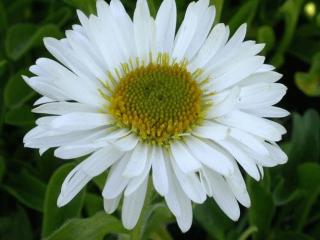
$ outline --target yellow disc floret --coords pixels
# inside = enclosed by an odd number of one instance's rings
[[[179,63],[170,63],[167,61],[160,61],[162,62],[151,63],[137,67],[131,71],[128,71],[124,76],[119,79],[110,99],[109,112],[121,126],[131,129],[134,132],[143,140],[154,143],[161,144],[168,144],[173,139],[184,133],[188,132],[201,118],[202,104],[202,92],[197,81],[194,78],[194,74],[187,71],[185,62]]]

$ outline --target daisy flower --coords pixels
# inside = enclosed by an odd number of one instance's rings
[[[29,86],[42,95],[32,112],[46,115],[37,119],[36,126],[23,138],[26,147],[39,149],[41,154],[50,148],[56,148],[53,155],[62,159],[86,158],[72,170],[64,181],[57,203],[60,207],[68,204],[92,178],[108,170],[108,174],[102,194],[104,201],[104,208],[107,213],[115,212],[122,197],[122,223],[128,229],[132,229],[138,221],[149,184],[164,198],[167,205],[176,218],[181,231],[187,231],[192,223],[192,203],[202,204],[208,196],[214,200],[230,219],[237,220],[240,214],[239,204],[250,207],[250,200],[240,168],[256,180],[263,178],[263,167],[270,167],[285,163],[288,158],[276,143],[286,132],[285,127],[266,118],[280,118],[288,115],[288,111],[273,106],[286,94],[286,86],[276,83],[282,75],[274,71],[274,67],[264,63],[265,58],[258,55],[265,46],[254,41],[245,41],[246,25],[242,25],[231,37],[228,26],[221,23],[214,26],[215,8],[209,5],[209,0],[201,0],[189,4],[183,21],[176,33],[177,10],[175,0],[163,0],[155,19],[151,17],[146,0],[138,0],[132,20],[119,0],[111,0],[110,4],[97,0],[97,15],[86,16],[78,10],[79,23],[67,30],[65,39],[44,38],[44,43],[49,52],[58,60],[39,58],[29,70],[36,76],[23,78]]]

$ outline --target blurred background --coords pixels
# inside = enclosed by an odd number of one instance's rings
[[[162,240],[181,239],[207,240],[211,239],[224,240],[244,239],[265,240],[315,240],[320,238],[320,105],[320,1],[288,0],[210,0],[217,7],[217,20],[229,24],[232,32],[244,22],[248,23],[247,39],[267,43],[262,55],[267,55],[267,62],[273,64],[284,76],[281,81],[288,87],[288,92],[280,105],[291,112],[291,116],[281,120],[289,131],[281,145],[289,157],[289,162],[285,165],[266,170],[263,181],[257,183],[248,176],[246,180],[252,203],[251,209],[242,209],[240,221],[234,223],[223,214],[212,199],[207,200],[205,204],[194,206],[194,221],[191,230],[185,234],[181,234],[172,217],[163,203],[159,203],[150,211],[151,217],[145,225],[144,239]],[[51,150],[40,157],[37,151],[24,148],[22,141],[24,134],[34,126],[35,116],[30,112],[34,101],[38,96],[22,81],[21,74],[30,75],[28,69],[38,57],[50,56],[43,46],[42,38],[46,36],[64,38],[64,31],[78,22],[75,10],[80,9],[89,14],[95,12],[95,0],[0,0],[0,201],[0,240],[30,240],[34,239],[79,240],[128,239],[118,219],[119,211],[112,217],[103,213],[102,199],[100,194],[106,175],[96,178],[68,205],[59,210],[56,206],[56,201],[63,179],[77,161],[68,162],[54,158]],[[177,0],[179,25],[189,1]],[[162,0],[148,0],[151,13],[154,17]],[[128,12],[132,15],[136,0],[122,0]]]

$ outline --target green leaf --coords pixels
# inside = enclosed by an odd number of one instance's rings
[[[249,218],[250,226],[255,226],[258,230],[253,235],[255,240],[264,239],[268,232],[271,224],[271,221],[275,212],[275,207],[273,201],[272,195],[263,187],[261,183],[258,183],[251,179],[250,180],[248,186],[251,199],[251,206],[249,209]]]
[[[313,192],[318,190],[319,188],[320,190],[320,165],[316,163],[304,163],[298,167],[298,177],[299,187],[308,191]]]
[[[86,193],[84,201],[84,207],[88,216],[92,216],[102,209],[103,209],[103,198],[99,195],[98,195],[91,193]]]
[[[91,240],[103,240],[104,236],[110,233],[125,233],[127,232],[123,227],[120,221],[112,215],[108,215],[104,212],[100,212],[92,217],[83,219],[73,219],[69,221],[51,235],[44,240],[48,240]]]
[[[229,23],[229,25],[231,32],[235,32],[236,30],[241,24],[246,23],[248,24],[248,27],[250,27],[250,25],[256,13],[256,11],[259,1],[257,0],[250,0],[248,1],[240,7],[230,20]]]
[[[313,97],[320,96],[320,53],[316,54],[312,62],[311,70],[307,73],[305,73],[299,72],[295,74],[295,82],[299,89],[303,92],[308,96]]]
[[[25,205],[37,211],[42,212],[44,198],[46,185],[40,180],[25,170],[17,174],[13,175],[9,175],[8,179],[4,185],[3,188],[20,202]]]
[[[302,116],[296,113],[293,114],[293,124],[291,145],[290,150],[288,154],[289,160],[284,169],[283,169],[288,180],[289,178],[291,182],[294,177],[295,179],[296,168],[300,162],[315,162],[319,160],[320,156],[320,120],[319,113],[314,110],[309,110]]]
[[[194,214],[195,218],[199,223],[208,233],[213,239],[222,240],[226,239],[226,235],[230,232],[233,225],[232,221],[227,217],[212,199],[209,199],[204,203],[196,206],[194,210]]]
[[[151,205],[146,211],[146,222],[144,223],[144,227],[143,236],[142,240],[148,240],[146,239],[161,237],[160,239],[171,239],[169,233],[165,231],[166,225],[174,220],[172,213],[171,213],[166,205],[162,203],[158,203],[158,204]],[[157,233],[155,234],[152,233]]]
[[[266,45],[263,51],[263,54],[265,54],[269,52],[269,51],[273,49],[275,42],[275,34],[273,28],[269,26],[263,26],[258,29],[258,37],[257,35],[258,42],[263,43],[267,44]]]
[[[26,74],[26,71],[21,71],[11,77],[7,83],[4,90],[4,101],[6,106],[10,108],[12,108],[20,106],[34,96],[34,92],[24,81],[21,76],[22,75]]]
[[[65,206],[60,208],[57,207],[57,200],[60,193],[62,183],[69,172],[76,166],[72,163],[69,164],[66,164],[57,169],[55,173],[52,176],[48,184],[47,190],[45,195],[44,210],[42,230],[42,236],[47,237],[69,219],[80,216],[80,214],[84,201],[85,191],[83,190],[69,203]]]
[[[13,213],[12,212],[10,216],[4,217],[0,217],[0,239],[3,240],[30,240],[34,239],[33,236],[30,222],[27,215],[23,209],[24,208],[18,207],[18,211]]]
[[[29,126],[33,124],[34,124],[35,120],[34,116],[31,112],[30,107],[24,106],[20,106],[22,107],[15,108],[10,110],[6,113],[4,122],[7,124],[13,125],[16,126]]]
[[[18,60],[32,48],[41,44],[43,37],[54,37],[58,38],[62,37],[61,33],[57,26],[49,24],[40,27],[36,25],[29,23],[21,23],[11,26],[9,29],[7,35],[5,39],[5,47],[7,55],[13,60]]]
[[[301,231],[308,222],[309,218],[308,218],[311,213],[311,209],[317,200],[317,199],[320,194],[320,165],[316,163],[304,163],[298,167],[298,178],[299,188],[305,190],[305,197],[301,206],[302,207],[297,208],[297,229]]]

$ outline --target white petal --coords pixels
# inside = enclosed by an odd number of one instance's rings
[[[190,200],[185,198],[183,199],[181,199],[181,208],[183,209],[182,214],[176,217],[177,221],[179,227],[183,233],[187,232],[190,228],[192,224],[192,205]]]
[[[185,144],[178,141],[176,141],[171,145],[171,149],[174,160],[182,171],[186,173],[194,172],[195,171],[201,168],[201,164],[192,156],[187,147]]]
[[[239,82],[247,77],[256,71],[263,63],[265,59],[264,57],[259,56],[255,56],[243,60],[238,63],[231,66],[229,70],[225,73],[218,77],[214,78],[214,82],[211,87],[212,92],[213,91],[221,91]],[[212,75],[215,76],[215,74],[213,71]]]
[[[272,106],[269,107],[259,108],[248,109],[246,110],[247,112],[257,116],[259,117],[274,118],[281,118],[289,116],[291,114],[287,110],[280,108]]]
[[[284,129],[280,129],[279,126],[275,126],[273,122],[269,120],[260,118],[240,111],[234,111],[216,120],[222,123],[233,127],[238,128],[252,134],[263,138],[267,140],[273,141],[277,141],[281,140],[281,136]]]
[[[132,150],[138,144],[139,140],[140,139],[136,136],[132,134],[128,134],[130,135],[121,138],[116,141],[109,142],[112,144],[120,150],[124,152]]]
[[[214,103],[208,112],[206,117],[209,119],[219,117],[224,115],[234,110],[238,102],[238,98],[240,93],[240,89],[238,87],[234,87],[229,93],[224,100],[216,104]]]
[[[152,152],[151,154],[149,150],[149,152],[146,164],[145,165],[143,171],[139,176],[132,178],[126,188],[124,195],[126,196],[130,195],[135,191],[136,191],[149,175],[151,166],[151,162],[152,162],[151,158]]]
[[[213,197],[218,205],[229,218],[235,221],[239,219],[240,215],[240,209],[235,197],[231,191],[231,190],[226,182],[223,177],[211,170],[207,169],[207,173],[209,178],[213,193]]]
[[[199,179],[196,173],[189,173],[187,174],[181,171],[179,167],[176,165],[174,161],[172,161],[172,164],[174,172],[179,182],[181,187],[186,195],[193,201],[200,204],[204,202],[206,198],[205,190],[201,184]]]
[[[160,147],[155,147],[154,149],[154,153],[152,159],[152,174],[153,184],[155,188],[155,189],[160,195],[164,196],[168,191],[169,186],[168,185],[168,179],[166,165],[165,161],[169,161],[170,160],[164,157],[164,153]]]
[[[238,141],[245,145],[249,148],[258,153],[264,155],[268,155],[269,153],[265,146],[263,145],[262,141],[258,138],[250,134],[240,130],[233,128],[231,128],[230,135],[232,137]]]
[[[49,114],[56,115],[61,115],[73,112],[97,112],[100,110],[99,109],[94,107],[79,103],[73,102],[54,102],[50,103],[47,103],[37,107],[32,110],[32,112],[37,113]]]
[[[186,54],[187,59],[192,59],[202,46],[208,35],[212,26],[215,16],[216,11],[214,7],[212,6],[208,8],[208,3],[210,3],[206,0],[201,0],[196,3],[196,4],[198,8],[197,13],[197,28],[196,33],[194,36]],[[202,4],[202,6],[198,5]]]
[[[194,129],[193,134],[200,137],[205,138],[212,139],[210,140],[217,141],[222,140],[226,138],[229,130],[229,128],[223,125],[216,122],[208,121],[204,120],[206,121],[203,121],[202,125]]]
[[[97,148],[92,147],[87,145],[73,146],[75,145],[68,146],[62,146],[58,148],[54,151],[54,156],[63,159],[69,159],[78,158],[89,154],[95,151]]]
[[[142,173],[147,162],[148,156],[148,146],[145,144],[139,143],[135,148],[133,151],[129,161],[123,173],[123,176],[130,178],[138,176]]]
[[[186,11],[185,17],[180,27],[175,39],[174,47],[172,55],[172,58],[176,58],[178,61],[183,59],[185,55],[187,50],[191,43],[193,38],[196,33],[197,25],[197,17],[194,11],[194,3],[190,3]]]
[[[130,159],[131,153],[129,152],[124,155],[122,159],[118,160],[112,167],[110,171],[105,185],[102,194],[105,199],[114,199],[119,196],[127,185],[129,181],[129,179],[122,176],[122,174],[127,164],[129,159]]]
[[[136,6],[133,19],[134,31],[134,37],[136,45],[137,53],[142,59],[147,60],[148,55],[151,51],[152,45],[152,20],[146,0],[138,0]]]
[[[138,221],[143,205],[144,205],[145,197],[147,189],[148,182],[148,178],[145,178],[144,182],[143,182],[137,190],[130,195],[129,196],[125,196],[124,199],[122,210],[122,221],[125,228],[130,230],[134,228],[134,227]]]
[[[239,83],[240,85],[244,86],[253,84],[266,83],[268,84],[276,82],[282,78],[282,74],[272,71],[269,71],[265,72],[258,72],[256,73],[251,75]]]
[[[104,199],[103,203],[104,209],[106,213],[111,214],[116,210],[119,204],[121,197],[121,195],[119,195],[119,196],[113,199]]]
[[[234,172],[232,175],[228,176],[225,177],[226,181],[228,184],[231,190],[237,199],[242,205],[246,207],[250,207],[251,203],[250,199],[246,186],[245,182],[238,167],[238,166],[234,160],[233,162],[235,171]]]
[[[227,39],[225,38],[226,28],[224,24],[220,23],[215,26],[212,30],[210,34],[204,44],[201,48],[195,59],[191,63],[194,69],[203,67],[217,52],[225,43]]]
[[[282,149],[275,143],[272,144],[266,143],[265,144],[266,147],[269,151],[273,161],[277,162],[279,164],[284,164],[288,161],[288,157]]]
[[[91,177],[86,174],[81,170],[81,165],[83,164],[80,164],[74,168],[67,176],[64,181],[61,188],[61,192],[58,198],[57,203],[58,207],[61,207],[65,205],[71,201],[82,189],[91,179],[93,177]]]
[[[52,121],[51,126],[54,128],[58,129],[77,130],[86,130],[95,128],[103,126],[110,124],[110,118],[107,114],[99,113],[82,113],[78,112],[80,113],[69,113],[58,117],[54,120]]]
[[[190,137],[186,139],[186,143],[188,146],[191,153],[202,163],[215,171],[216,171],[224,175],[229,175],[234,172],[232,161],[225,151],[217,146],[201,140],[195,137]]]
[[[161,5],[157,14],[155,22],[156,26],[156,48],[158,52],[164,52],[171,53],[173,46],[175,34],[176,24],[177,13],[175,0],[164,0]]]
[[[114,163],[122,157],[124,153],[118,150],[111,146],[107,146],[107,147],[101,149],[93,154],[85,160],[83,165],[82,166],[82,170],[88,175],[94,177],[101,174],[103,172],[107,169]]]
[[[277,103],[282,99],[285,94],[287,90],[287,87],[282,84],[275,83],[267,84],[261,83],[263,84],[254,84],[247,86],[241,88],[241,90],[239,98],[239,107],[243,109],[258,108],[260,108],[273,105]]]
[[[221,145],[232,154],[237,161],[251,177],[258,181],[260,180],[260,175],[255,162],[248,153],[247,153],[241,148],[240,144],[235,141],[231,140],[226,140],[220,142]]]
[[[47,97],[45,96],[40,98],[35,102],[34,102],[33,106],[34,104],[34,106],[48,103],[55,102],[55,100]]]

